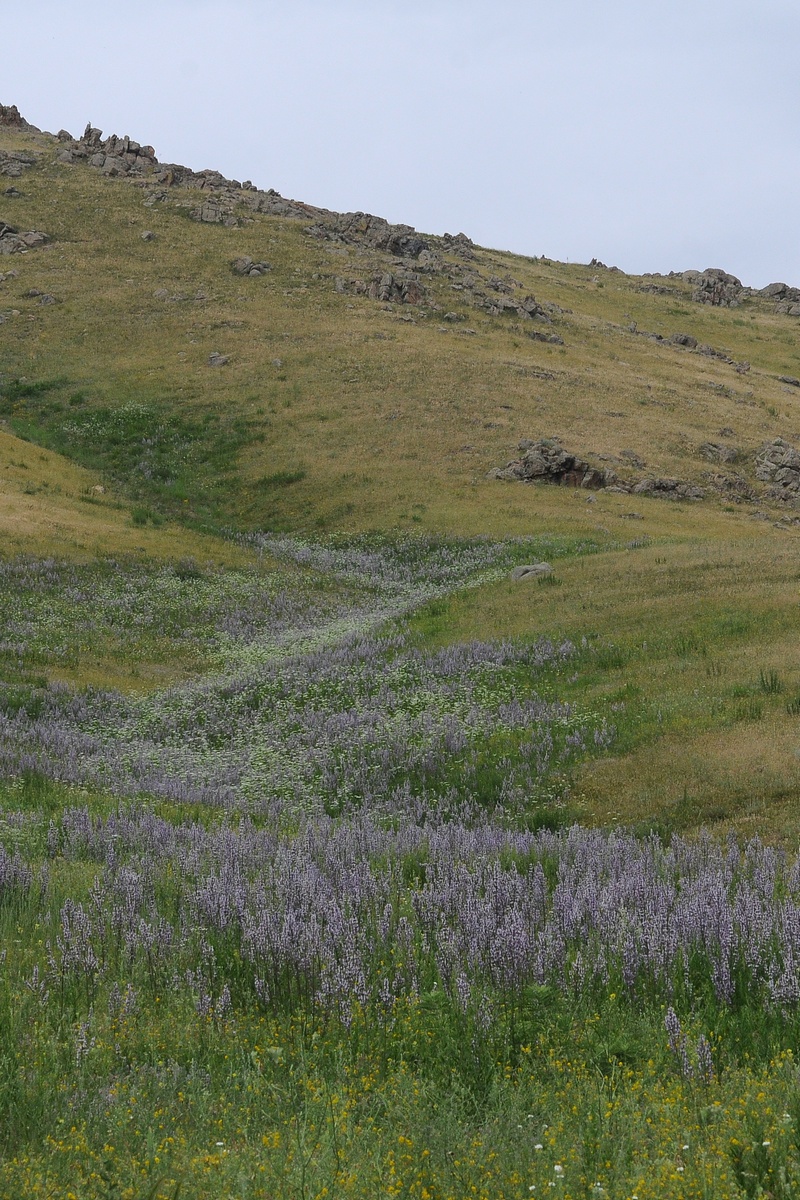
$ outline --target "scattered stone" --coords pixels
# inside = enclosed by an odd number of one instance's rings
[[[695,349],[698,345],[698,340],[691,335],[684,333],[674,333],[667,339],[669,344],[686,347],[690,349]]]
[[[161,300],[165,300],[169,299],[169,291],[164,288],[160,288],[153,292],[154,298]]]
[[[230,360],[230,355],[224,355],[216,351],[209,356],[208,365],[212,367],[221,367],[227,364]]]
[[[734,368],[737,373],[741,375],[749,373],[751,367],[749,362],[745,361],[744,362],[736,363],[734,364]]]
[[[736,435],[733,429],[727,426],[722,428],[718,432],[719,436],[726,437],[732,437]]]
[[[779,381],[780,382],[790,386],[800,388],[800,379],[790,376],[785,375],[778,377]]]
[[[49,294],[42,294],[38,304],[43,305],[51,305],[57,303],[56,299],[53,295]]]
[[[553,574],[553,568],[547,561],[533,564],[517,566],[511,571],[510,578],[515,581],[529,581]]]
[[[154,232],[150,230],[146,230],[139,235],[144,242],[150,242],[154,240],[155,236]]]
[[[734,448],[708,441],[701,444],[698,448],[698,453],[708,461],[724,463],[728,463],[736,461],[738,457],[738,451]]]
[[[732,366],[734,360],[723,352],[716,349],[710,345],[705,343],[697,346],[697,353],[707,357],[713,357]]]
[[[538,330],[526,330],[526,335],[533,340],[539,341],[545,343],[564,346],[564,340],[557,333],[545,333]]]
[[[5,223],[0,222],[0,254],[24,253],[29,250],[38,248],[46,244],[49,240],[47,235],[39,231],[20,232]]]
[[[256,262],[251,258],[247,256],[243,256],[234,260],[231,266],[234,273],[241,276],[256,277],[266,275],[271,269],[270,263],[264,262]]]

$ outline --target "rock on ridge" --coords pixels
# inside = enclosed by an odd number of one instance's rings
[[[749,292],[738,278],[718,268],[708,268],[691,280],[695,285],[691,300],[700,303],[723,307],[737,307],[743,298]],[[687,271],[684,276],[696,274]]]

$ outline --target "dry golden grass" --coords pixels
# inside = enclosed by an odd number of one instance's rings
[[[479,248],[474,270],[517,279],[519,297],[529,292],[566,310],[553,324],[566,345],[541,344],[526,335],[538,325],[471,310],[445,274],[425,278],[432,303],[420,311],[335,293],[334,276],[369,278],[386,256],[311,240],[298,222],[259,216],[240,230],[196,224],[185,215],[199,193],[174,191],[166,203],[143,207],[144,189],[76,166],[49,164],[23,176],[20,199],[0,203],[0,218],[53,235],[50,247],[2,262],[20,275],[0,285],[0,311],[13,314],[0,328],[4,375],[33,381],[64,377],[94,405],[138,401],[248,420],[252,433],[228,486],[226,513],[240,527],[274,523],[304,531],[413,530],[469,535],[563,534],[598,542],[604,552],[558,562],[556,586],[502,583],[457,597],[426,633],[436,640],[546,633],[590,638],[605,663],[581,683],[584,702],[606,703],[616,696],[650,714],[624,752],[587,768],[575,791],[586,819],[636,821],[674,817],[683,827],[707,819],[794,838],[800,829],[795,718],[784,711],[787,698],[799,692],[797,535],[714,498],[695,505],[487,481],[486,470],[509,461],[521,437],[559,436],[566,446],[629,473],[621,452],[639,454],[649,472],[702,481],[711,468],[696,450],[727,426],[746,455],[741,469],[752,481],[751,454],[766,438],[800,441],[800,390],[780,384],[777,375],[800,375],[798,324],[755,297],[733,311],[695,305],[682,280],[663,280],[668,296],[641,292],[642,279]],[[135,554],[236,563],[244,552],[174,525],[135,528],[126,502],[109,487],[97,504],[85,503],[99,477],[6,434],[0,436],[0,533],[5,553]],[[730,365],[641,337],[630,326],[663,334],[686,332],[752,367],[742,376]],[[230,261],[243,253],[273,264],[266,278],[241,279],[230,272]],[[266,496],[258,481],[281,471],[305,475]],[[3,130],[0,145],[36,145],[53,157],[51,143]],[[778,672],[784,693],[758,695],[760,672]],[[206,365],[215,349],[232,357],[222,370]],[[42,306],[30,289],[51,293],[59,303]]]
[[[280,497],[281,510],[292,523],[352,528],[406,526],[415,515],[424,528],[478,533],[495,524],[494,509],[508,503],[497,484],[483,485],[486,470],[510,459],[521,436],[556,435],[576,451],[618,457],[626,448],[640,455],[654,473],[700,478],[709,466],[696,456],[696,446],[728,425],[739,445],[751,450],[770,436],[800,437],[800,391],[780,385],[775,375],[800,372],[795,319],[775,316],[767,302],[753,300],[730,312],[690,303],[690,285],[668,280],[674,296],[642,294],[637,278],[480,249],[475,267],[483,275],[512,275],[526,292],[570,310],[555,321],[565,347],[531,341],[525,333],[542,326],[468,309],[446,276],[425,277],[439,310],[382,306],[368,299],[335,294],[333,276],[367,277],[386,257],[313,241],[301,223],[258,215],[243,229],[198,225],[174,204],[196,204],[199,193],[175,191],[168,203],[143,208],[143,190],[127,181],[105,179],[83,166],[55,165],[24,175],[24,197],[4,204],[2,215],[17,225],[41,228],[54,235],[50,248],[14,258],[20,278],[0,285],[0,303],[20,310],[2,329],[6,371],[38,379],[65,375],[93,399],[172,399],[198,412],[208,409],[247,416],[265,435],[241,456],[241,487],[232,502],[240,517],[257,521],[269,516],[269,505],[248,488],[264,474],[303,467],[307,476]],[[630,333],[630,323],[661,333],[685,331],[753,365],[749,375],[739,376],[731,366]],[[229,269],[230,260],[242,253],[270,260],[274,269],[261,279],[238,278]],[[525,531],[528,501],[505,513],[508,533]],[[24,294],[32,288],[51,293],[60,303],[44,307]],[[208,368],[208,356],[215,349],[232,356],[227,368]],[[463,322],[443,324],[443,311],[461,313]],[[159,288],[186,299],[156,299]],[[149,227],[157,238],[143,243],[140,233]]]

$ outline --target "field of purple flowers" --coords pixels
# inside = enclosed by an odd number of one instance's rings
[[[270,574],[111,564],[5,563],[1,599],[9,677],[0,694],[0,1196],[103,1198],[403,1196],[420,1200],[519,1198],[553,1190],[562,1197],[790,1197],[800,1182],[800,1079],[790,1050],[800,1032],[800,860],[753,841],[680,840],[565,826],[572,767],[614,746],[615,731],[606,713],[558,698],[581,671],[588,647],[540,639],[427,647],[404,622],[420,605],[500,575],[533,550],[530,544],[308,544],[272,537],[260,547],[286,564]],[[165,689],[126,693],[38,679],[86,639],[113,636],[142,654],[142,630],[198,648],[196,677]]]

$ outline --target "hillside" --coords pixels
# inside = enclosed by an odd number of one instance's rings
[[[409,526],[494,535],[527,531],[542,497],[537,490],[499,489],[485,474],[516,457],[519,440],[556,436],[573,452],[639,480],[648,475],[692,480],[735,500],[753,488],[752,456],[766,440],[800,440],[799,390],[780,380],[800,374],[797,323],[788,303],[734,288],[741,300],[734,309],[691,301],[696,285],[681,278],[631,278],[603,267],[557,264],[474,247],[466,239],[425,236],[359,214],[342,217],[146,159],[127,177],[117,177],[118,154],[104,155],[95,136],[75,144],[5,125],[0,150],[33,158],[2,196],[1,221],[18,230],[46,233],[47,243],[3,259],[4,376],[49,389],[31,396],[6,392],[5,415],[18,433],[28,429],[166,510],[245,526],[350,530]],[[698,448],[709,443],[740,454],[735,466],[704,460]],[[232,263],[268,263],[263,274],[236,275]],[[150,441],[144,458],[130,448],[146,435]],[[696,339],[694,350],[675,343],[675,335]],[[611,515],[626,502],[603,497]],[[210,368],[212,353],[229,360]]]
[[[325,1197],[512,1200],[551,1193],[566,1200],[749,1200],[800,1195],[800,858],[800,567],[800,291],[780,282],[757,293],[718,268],[633,278],[600,263],[566,264],[475,246],[466,234],[427,234],[362,213],[341,214],[158,159],[152,147],[99,132],[45,134],[0,105],[0,1198],[321,1200]]]
[[[79,140],[39,133],[6,108],[0,141],[8,186],[0,197],[0,220],[8,226],[1,263],[3,461],[0,503],[6,553],[133,554],[160,562],[190,556],[222,565],[253,554],[215,536],[225,530],[271,530],[307,535],[562,536],[603,553],[566,555],[558,570],[559,591],[499,583],[453,597],[427,635],[436,639],[540,633],[596,638],[618,647],[592,687],[604,704],[619,691],[640,697],[629,756],[587,768],[582,812],[600,819],[733,819],[775,834],[794,830],[797,777],[793,719],[784,706],[800,687],[796,650],[795,485],[777,457],[764,475],[763,447],[777,439],[800,443],[800,345],[791,289],[772,287],[760,295],[719,274],[633,278],[612,268],[554,263],[473,246],[465,235],[431,236],[360,214],[338,215],[156,160],[152,150],[90,129]],[[521,458],[519,442],[548,438],[634,489],[664,478],[688,485],[689,497],[497,480],[491,472]],[[121,682],[114,672],[82,663],[76,677]],[[763,693],[760,680],[779,676],[779,693]]]

